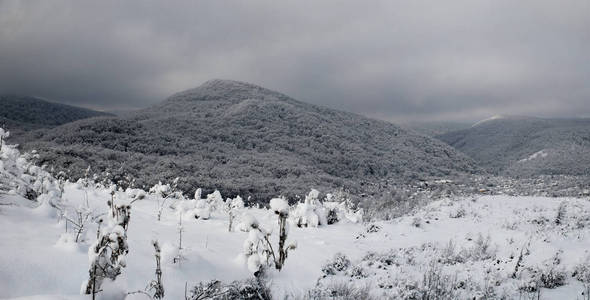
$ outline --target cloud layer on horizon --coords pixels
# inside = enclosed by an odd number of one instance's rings
[[[285,93],[299,100],[393,121],[426,120],[472,121],[496,114],[514,114],[550,117],[590,116],[590,17],[590,1],[511,1],[507,0],[483,1],[455,0],[442,2],[419,1],[238,1],[98,1],[0,1],[0,92],[40,96],[65,103],[100,109],[125,109],[147,107],[178,91],[194,87],[211,78],[224,78],[246,81]]]

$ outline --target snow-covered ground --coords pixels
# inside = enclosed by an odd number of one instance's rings
[[[498,292],[518,298],[518,287],[532,276],[519,273],[512,279],[517,261],[523,248],[522,269],[529,267],[544,269],[557,255],[560,262],[554,267],[566,273],[565,285],[554,289],[541,289],[541,299],[581,299],[582,283],[572,277],[572,272],[590,253],[590,203],[587,199],[487,196],[478,198],[436,201],[411,215],[390,221],[365,224],[346,222],[314,228],[291,227],[288,238],[297,242],[298,248],[291,252],[282,271],[272,271],[269,276],[274,297],[281,299],[285,296],[301,297],[316,286],[320,277],[319,286],[328,286],[331,281],[348,281],[360,285],[370,285],[374,296],[399,296],[405,293],[400,282],[417,285],[434,261],[441,262],[442,273],[455,275],[457,282],[471,280],[473,285],[494,281]],[[173,263],[178,243],[178,215],[167,206],[158,222],[158,196],[148,195],[145,199],[133,202],[128,233],[129,251],[124,277],[127,291],[143,290],[154,277],[155,263],[151,241],[157,239],[163,247],[163,278],[167,299],[183,299],[186,282],[189,287],[200,281],[212,280],[233,281],[253,276],[240,256],[247,233],[239,231],[228,232],[228,218],[226,212],[216,211],[209,220],[183,220],[182,261]],[[76,243],[65,237],[65,221],[59,219],[55,209],[46,205],[35,207],[31,201],[15,195],[2,195],[0,215],[0,296],[6,298],[36,295],[78,295],[82,282],[88,278],[88,247],[96,238],[96,224],[89,227],[85,235],[86,242]],[[65,184],[64,200],[72,207],[84,205],[86,192],[90,206],[98,213],[107,211],[108,190],[82,187],[79,183]],[[254,215],[265,229],[275,229],[272,238],[276,240],[277,216],[267,209],[249,208],[239,212]],[[343,253],[350,261],[350,267],[327,275],[321,270],[337,253]],[[559,223],[555,222],[560,205],[565,206],[565,213]],[[126,193],[118,192],[119,199],[125,202]],[[485,243],[487,248],[482,250],[481,243]]]

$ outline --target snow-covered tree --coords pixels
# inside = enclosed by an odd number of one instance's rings
[[[9,137],[10,133],[9,131],[5,130],[2,128],[0,128],[0,150],[1,150],[4,144],[4,140]]]
[[[233,222],[237,211],[244,208],[244,204],[243,199],[239,196],[238,195],[235,199],[227,198],[225,204],[225,209],[228,214],[229,223],[228,227],[228,231],[231,232],[232,230]]]

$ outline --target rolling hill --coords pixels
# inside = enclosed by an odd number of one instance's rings
[[[87,109],[58,103],[51,102],[35,97],[11,95],[0,95],[0,125],[8,129],[14,133],[42,128],[48,128],[57,126],[82,119],[99,116],[111,116],[112,114]]]
[[[225,80],[211,80],[196,88],[175,94],[156,106],[121,117],[94,118],[76,121],[42,132],[31,132],[21,140],[25,149],[39,150],[41,161],[69,173],[74,178],[82,176],[83,170],[90,166],[94,172],[108,172],[108,176],[117,181],[123,180],[126,173],[134,176],[138,186],[150,186],[161,180],[171,181],[180,176],[179,187],[186,192],[193,192],[198,186],[208,190],[218,189],[226,196],[241,195],[257,201],[280,195],[291,197],[302,195],[312,187],[325,190],[342,187],[356,193],[364,192],[367,182],[390,180],[397,182],[409,182],[426,177],[438,177],[479,172],[473,161],[440,141],[408,131],[390,123],[371,119],[358,115],[300,102],[280,93],[247,83]]]
[[[484,168],[493,173],[518,176],[553,175],[590,175],[590,123],[590,119],[547,119],[517,116],[496,116],[477,123],[469,129],[450,132],[436,137],[473,158]]]

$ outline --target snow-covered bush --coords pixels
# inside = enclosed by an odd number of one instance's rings
[[[207,195],[206,200],[206,202],[210,208],[211,212],[212,211],[222,210],[224,208],[225,204],[223,200],[223,198],[221,194],[218,190],[216,190],[212,193]]]
[[[186,300],[202,300],[206,299],[215,300],[243,299],[248,300],[270,300],[272,299],[270,290],[266,282],[259,278],[254,279],[248,279],[240,281],[235,281],[229,284],[226,284],[217,280],[213,280],[205,282],[201,282],[192,288],[186,296]]]
[[[579,264],[575,266],[572,276],[581,283],[583,287],[582,294],[584,300],[590,300],[590,254],[586,258],[582,260]]]
[[[122,270],[126,265],[125,256],[128,252],[128,247],[126,233],[123,227],[119,225],[110,226],[103,229],[97,240],[89,249],[89,258],[90,262],[89,275],[89,279],[84,282],[82,286],[82,293],[93,295],[100,291],[102,283],[106,279],[115,280],[121,274]]]
[[[170,185],[171,184],[162,184],[162,182],[159,182],[153,186],[149,189],[149,193],[157,196],[162,198],[166,198],[172,193],[172,189]]]
[[[480,234],[479,234],[472,247],[464,247],[457,251],[456,250],[455,242],[451,239],[447,244],[440,252],[441,255],[439,259],[441,263],[451,265],[473,261],[480,261],[494,258],[496,254],[496,249],[491,245],[491,241],[489,235],[485,238]]]
[[[341,281],[332,281],[325,286],[321,285],[316,286],[316,287],[308,292],[304,299],[309,300],[334,299],[345,300],[353,300],[360,299],[369,300],[378,299],[371,295],[371,290],[372,290],[370,285],[359,286],[353,282]]]
[[[564,285],[567,279],[567,274],[561,265],[560,252],[557,252],[553,257],[553,258],[546,261],[540,266],[527,266],[521,269],[521,270],[518,274],[518,290],[521,296],[538,299],[541,292],[541,288],[553,289]]]
[[[326,210],[321,204],[318,199],[319,195],[319,191],[312,189],[306,197],[304,203],[298,203],[295,209],[292,214],[293,223],[300,227],[316,227],[320,225],[327,225],[327,215]]]
[[[63,217],[66,221],[66,229],[68,224],[68,223],[73,227],[74,233],[74,242],[78,243],[84,241],[85,234],[89,224],[96,219],[97,215],[91,208],[85,205],[80,205],[72,212],[66,207],[63,211]]]
[[[279,256],[277,259],[274,255],[274,251],[272,254],[275,261],[275,265],[276,269],[281,270],[288,256],[289,250],[295,249],[296,245],[292,243],[291,245],[285,246],[288,234],[289,226],[287,219],[289,215],[289,206],[287,201],[283,198],[273,198],[270,202],[270,206],[272,211],[278,216],[279,236],[279,241],[278,252]]]
[[[235,217],[239,210],[243,209],[244,208],[244,204],[243,199],[239,196],[237,196],[237,197],[233,199],[229,198],[226,199],[225,206],[225,210],[228,214],[228,218],[229,222],[228,227],[228,231],[230,232],[232,231],[233,223]]]
[[[556,225],[560,225],[566,222],[565,218],[566,220],[567,207],[567,203],[564,201],[563,201],[559,204],[554,222]]]
[[[265,267],[268,266],[271,258],[271,251],[267,242],[270,233],[260,227],[258,221],[253,216],[247,215],[243,219],[239,227],[243,230],[248,232],[248,236],[243,245],[243,251],[247,264],[248,270],[254,274],[257,277],[262,275]]]
[[[98,237],[95,243],[89,248],[88,252],[90,264],[89,271],[89,279],[82,284],[81,293],[94,295],[100,291],[104,280],[107,279],[114,281],[122,272],[126,265],[125,257],[128,252],[127,235],[127,230],[130,218],[130,212],[131,206],[126,203],[116,205],[112,198],[108,203],[111,209],[106,227],[101,228],[99,225],[98,233]]]
[[[175,204],[176,213],[188,220],[193,219],[199,219],[206,220],[210,218],[211,216],[212,209],[207,200],[201,198],[201,190],[199,187],[195,192],[195,198],[192,200],[187,199],[183,199]]]
[[[429,265],[427,270],[424,272],[422,280],[414,289],[409,289],[414,295],[409,297],[409,299],[423,299],[442,300],[447,299],[449,300],[458,298],[457,289],[457,280],[456,275],[454,276],[443,272],[442,266],[433,260]]]
[[[450,212],[449,215],[450,218],[462,218],[466,216],[466,211],[464,207],[462,206],[460,206],[460,207]]]
[[[127,188],[125,192],[128,197],[129,198],[133,200],[131,201],[136,201],[145,199],[146,195],[145,191],[141,189],[131,188]]]
[[[327,212],[326,216],[328,225],[343,221],[347,221],[353,223],[359,223],[363,221],[364,210],[358,207],[354,204],[350,198],[350,195],[341,190],[331,193],[326,194],[325,200],[322,204]]]
[[[285,199],[278,198],[272,202],[273,211],[278,215],[279,231],[279,244],[277,249],[278,253],[274,251],[270,241],[271,233],[260,227],[258,221],[250,215],[245,215],[238,227],[243,231],[248,231],[248,236],[243,245],[243,254],[246,260],[248,268],[256,277],[262,276],[266,267],[273,265],[277,270],[281,270],[288,256],[288,251],[296,248],[294,242],[285,247],[288,231],[287,223],[288,211],[288,206]]]
[[[326,215],[326,224],[330,225],[338,222],[345,221],[353,223],[359,223],[363,221],[363,209],[354,209],[349,202],[343,201],[344,202],[326,201],[321,203],[325,209]]]
[[[46,193],[51,193],[56,195],[43,200],[47,200],[46,201],[61,197],[61,193],[60,186],[57,180],[50,175],[43,167],[39,167],[34,164],[34,160],[38,158],[38,154],[33,150],[33,152],[21,154],[15,145],[10,145],[4,144],[0,151],[0,188],[0,193],[18,194],[30,200],[36,200],[39,195]],[[47,205],[54,206],[54,203],[50,202]]]
[[[193,217],[196,219],[201,219],[206,220],[210,218],[211,214],[211,209],[208,203],[203,199],[197,201],[195,205],[195,209],[193,211]]]
[[[162,280],[161,259],[161,250],[158,241],[153,241],[152,244],[154,247],[155,252],[156,268],[155,275],[157,277],[148,284],[148,290],[153,292],[152,299],[163,299],[165,292]]]
[[[337,274],[345,271],[350,267],[351,263],[350,259],[344,254],[340,253],[335,253],[334,258],[323,266],[322,267],[322,272],[324,276],[335,275]]]
[[[4,140],[9,137],[10,133],[9,131],[5,130],[2,128],[0,128],[0,152],[2,149],[4,144]]]

